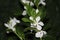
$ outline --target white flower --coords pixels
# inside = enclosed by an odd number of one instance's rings
[[[27,0],[21,0],[23,3],[28,4],[31,2]]]
[[[30,6],[34,6],[34,3],[32,2],[30,2]]]
[[[33,21],[33,23],[31,23],[31,27],[35,27],[36,28],[39,30],[40,30],[43,28],[40,26],[44,26],[43,22],[40,21],[41,18],[40,17],[41,16],[36,17],[35,21],[33,17],[29,17],[31,18],[29,19]]]
[[[39,4],[41,4],[45,6],[46,4],[44,1],[46,0],[40,0]]]
[[[24,17],[26,14],[26,10],[24,10],[22,14]]]
[[[34,6],[34,3],[32,1],[26,0],[21,0],[24,4],[28,4],[29,5],[30,3],[30,6]]]
[[[15,30],[14,26],[18,23],[20,23],[20,21],[15,18],[12,19],[11,17],[9,23],[4,23],[5,26],[9,28],[7,29],[11,29],[12,31],[16,31]]]
[[[24,8],[25,9],[27,9],[25,5]]]
[[[36,9],[36,13],[40,12],[38,11],[40,10]]]
[[[35,37],[40,38],[42,38],[45,34],[46,36],[47,32],[42,30],[41,31],[36,33],[35,36]]]

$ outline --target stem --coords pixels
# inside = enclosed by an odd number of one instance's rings
[[[41,37],[40,40],[43,40]]]
[[[13,31],[19,38],[20,40],[24,40],[14,31]]]

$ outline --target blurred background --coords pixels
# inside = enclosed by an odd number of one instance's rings
[[[23,10],[23,6],[20,1],[21,0],[0,0],[0,40],[19,40],[19,38],[13,33],[7,34],[6,31],[6,26],[5,28],[4,23],[6,23],[9,19],[9,17],[17,17],[15,18],[19,19],[24,16],[21,16],[21,14]],[[52,37],[50,37],[46,40],[50,40],[48,39],[53,40],[60,40],[60,0],[46,0],[46,11],[47,9],[46,17],[45,21],[47,22],[47,27],[50,29],[47,29],[48,34]],[[34,40],[32,39],[34,38],[30,39],[28,40]]]

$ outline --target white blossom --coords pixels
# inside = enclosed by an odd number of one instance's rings
[[[21,0],[23,3],[28,4],[31,2],[28,0]]]
[[[30,2],[30,6],[34,6],[34,3],[32,2]]]
[[[29,5],[30,3],[30,6],[34,6],[34,3],[32,1],[26,0],[21,0],[23,3]]]
[[[24,10],[22,14],[24,17],[26,14],[26,10]]]
[[[20,23],[20,21],[15,18],[12,19],[11,17],[10,20],[8,23],[4,23],[5,26],[9,28],[7,29],[11,29],[12,31],[16,31],[15,30],[14,26],[18,23]]]
[[[25,9],[27,9],[25,5],[24,8]]]
[[[31,23],[31,27],[34,27],[38,29],[39,30],[43,29],[42,28],[41,26],[44,26],[43,22],[42,22],[39,20],[41,19],[39,15],[38,17],[36,17],[35,21],[32,16],[31,18],[30,16],[30,20],[34,21],[35,22]]]
[[[36,13],[40,12],[38,11],[40,10],[36,9]]]
[[[35,36],[35,37],[40,38],[42,38],[45,34],[46,36],[47,32],[42,30],[41,31],[36,33]]]
[[[41,4],[45,6],[46,4],[44,1],[46,0],[39,0],[41,1],[37,4]]]
[[[34,18],[31,16],[28,18],[33,21],[34,21]]]

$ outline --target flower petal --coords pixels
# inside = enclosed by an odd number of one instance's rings
[[[14,17],[13,21],[17,22],[15,23],[19,23],[21,22]]]
[[[46,0],[40,0],[39,4],[41,4],[45,6],[46,4],[44,1]]]
[[[41,4],[45,6],[47,4],[45,2],[41,2],[43,3]]]
[[[27,9],[26,5],[25,7],[24,5],[24,9]]]
[[[38,16],[37,18],[36,16],[36,21],[39,22],[40,20],[40,16]]]
[[[39,38],[40,36],[40,32],[37,32],[35,35],[35,37]]]
[[[42,26],[44,26],[44,23],[40,21],[38,24]]]
[[[34,6],[34,3],[32,2],[30,2],[30,6]]]
[[[27,14],[25,9],[22,14],[24,16]]]
[[[16,24],[17,23],[13,21],[11,24],[11,27],[14,27]]]
[[[29,19],[33,21],[33,17],[31,17],[33,16],[29,17]]]
[[[35,35],[35,37],[40,38],[44,37],[43,36],[43,33],[41,32],[37,32]]]
[[[43,28],[39,25],[38,24],[36,28],[39,30],[41,30]]]
[[[36,13],[40,12],[38,11],[40,10],[36,9]]]
[[[5,23],[3,24],[7,27],[9,27],[9,25]]]
[[[25,0],[20,0],[24,3],[30,4],[28,3],[31,1]]]

